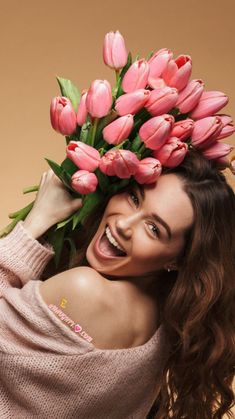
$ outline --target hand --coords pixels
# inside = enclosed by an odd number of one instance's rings
[[[23,223],[25,228],[29,231],[34,238],[38,238],[43,234],[53,225],[67,218],[79,209],[82,205],[82,199],[78,198],[76,199],[72,197],[58,177],[54,173],[52,169],[47,170],[49,171],[44,172],[41,178],[38,192],[37,193],[33,208],[27,216]]]

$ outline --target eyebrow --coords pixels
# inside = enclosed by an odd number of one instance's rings
[[[172,233],[170,228],[168,224],[158,215],[154,213],[152,213],[150,214],[153,219],[161,224],[165,229],[167,232],[168,238],[170,241],[172,237]],[[136,185],[141,195],[143,201],[145,198],[145,192],[143,186],[137,183]]]

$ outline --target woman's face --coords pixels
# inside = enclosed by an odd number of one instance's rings
[[[138,186],[136,189],[113,196],[106,207],[103,217],[97,230],[87,249],[86,257],[91,267],[101,273],[117,276],[138,276],[162,269],[172,264],[184,247],[184,231],[193,224],[193,208],[189,198],[182,188],[182,180],[176,175],[171,173],[160,176],[155,184]],[[125,255],[121,254],[115,245],[118,245],[123,249]],[[110,243],[109,239],[115,244]]]

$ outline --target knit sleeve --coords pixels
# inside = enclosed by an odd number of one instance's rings
[[[33,279],[39,279],[46,265],[55,253],[52,246],[48,243],[42,244],[31,236],[29,232],[24,228],[23,221],[20,221],[8,235],[0,239],[0,298],[2,295],[2,290],[9,287],[15,287],[20,288],[30,280]]]

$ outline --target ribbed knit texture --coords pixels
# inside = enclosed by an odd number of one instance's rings
[[[42,298],[39,289],[41,272],[54,254],[53,248],[48,244],[43,245],[33,238],[24,228],[23,223],[19,222],[11,233],[0,240],[0,419],[7,419],[71,419],[145,419],[155,398],[160,381],[167,350],[164,329],[161,325],[146,344],[133,348],[123,349],[99,349],[66,326],[49,308]]]

